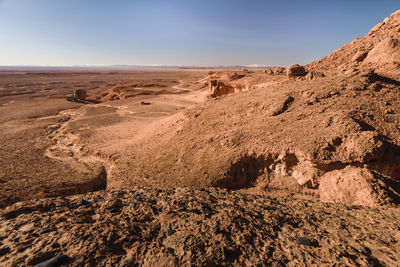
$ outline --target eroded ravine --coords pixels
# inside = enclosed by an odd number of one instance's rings
[[[140,101],[109,102],[98,104],[89,104],[76,109],[64,110],[54,117],[58,122],[48,126],[49,132],[47,138],[51,140],[52,145],[45,150],[44,155],[49,158],[62,162],[81,173],[87,173],[88,178],[95,175],[95,179],[89,178],[89,185],[85,183],[76,185],[76,192],[80,193],[111,188],[117,188],[121,186],[120,180],[114,175],[116,166],[115,159],[126,153],[124,148],[146,142],[156,137],[160,140],[161,136],[168,138],[177,131],[185,120],[184,110],[205,100],[206,91],[193,91],[180,87],[185,83],[181,80],[173,89],[189,91],[179,95],[156,96],[150,99],[151,105],[142,106]],[[165,111],[165,104],[170,98],[172,102],[168,102],[169,107]]]
[[[85,106],[78,109],[71,109],[60,112],[57,116],[59,117],[59,123],[49,126],[49,128],[53,130],[48,137],[52,142],[54,144],[47,148],[44,155],[55,160],[61,161],[75,169],[81,172],[86,173],[90,176],[95,176],[87,181],[76,185],[76,193],[82,193],[106,189],[107,181],[110,177],[112,172],[113,163],[95,154],[92,154],[86,145],[80,142],[80,136],[70,130],[70,125],[81,118],[84,114]],[[86,130],[91,130],[88,126]]]

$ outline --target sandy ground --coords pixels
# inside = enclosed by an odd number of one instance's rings
[[[113,161],[124,151],[125,147],[168,131],[175,131],[175,125],[183,120],[182,110],[204,100],[205,92],[200,85],[191,89],[188,85],[204,76],[204,71],[178,70],[147,71],[83,70],[9,71],[1,70],[0,75],[0,133],[2,144],[0,151],[0,206],[5,206],[21,200],[42,197],[80,193],[112,187],[113,182],[108,175],[113,166]],[[145,82],[152,82],[152,87],[134,89],[138,95],[132,98],[95,104],[91,102],[79,103],[66,101],[64,95],[78,88],[87,90],[90,98],[120,82]]]

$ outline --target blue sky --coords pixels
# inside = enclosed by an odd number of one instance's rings
[[[400,8],[400,0],[337,0],[333,1],[311,0],[209,0],[86,0],[0,0],[0,65],[54,65],[144,64],[183,65],[248,65],[252,64],[285,65],[296,63],[304,64],[325,56],[344,44],[368,33],[369,29]]]

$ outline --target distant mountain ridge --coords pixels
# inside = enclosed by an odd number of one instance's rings
[[[48,66],[26,65],[22,65],[18,66],[0,66],[0,69],[25,69],[29,68],[42,69],[55,69],[53,68],[62,69],[80,69],[84,68],[105,69],[271,69],[277,66],[259,65],[230,65],[226,66],[222,65],[218,66],[198,66],[192,65],[194,66],[187,65],[181,66],[183,65],[83,65],[61,66]]]

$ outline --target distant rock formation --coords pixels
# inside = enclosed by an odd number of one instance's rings
[[[234,93],[235,91],[235,89],[231,86],[217,80],[211,80],[209,83],[209,90],[212,97],[225,95],[227,94]]]
[[[74,97],[79,100],[85,100],[87,96],[87,94],[86,90],[82,89],[75,89],[73,93]]]

